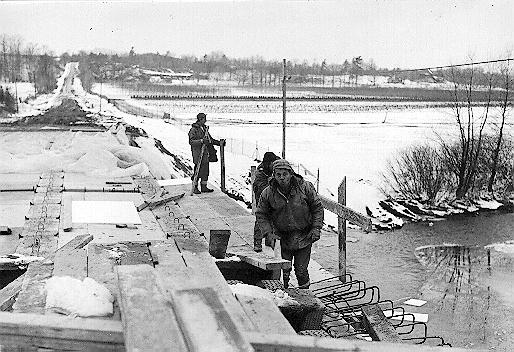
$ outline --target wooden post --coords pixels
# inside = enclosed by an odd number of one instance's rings
[[[282,98],[283,102],[283,127],[282,146],[282,158],[285,159],[286,139],[286,59],[283,59],[283,75],[282,88],[283,94]]]
[[[255,210],[257,203],[257,201],[259,200],[255,199],[255,195],[253,189],[253,185],[255,180],[256,166],[251,166],[251,171],[250,175],[251,175],[252,199],[252,214],[255,214]]]
[[[226,140],[224,139],[220,139],[220,156],[221,176],[221,190],[224,194],[226,192],[225,185],[225,160],[224,149],[226,142]]]
[[[338,242],[339,264],[339,273],[340,281],[344,283],[346,275],[346,219],[338,215]],[[338,188],[338,202],[346,207],[346,177],[344,177]]]

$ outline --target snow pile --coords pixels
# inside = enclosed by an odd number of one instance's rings
[[[69,172],[81,172],[97,176],[119,177],[128,176],[148,176],[150,171],[157,179],[165,179],[170,177],[171,171],[164,161],[151,140],[140,139],[141,148],[124,145],[120,145],[117,138],[108,132],[93,133],[71,132],[60,132],[56,134],[49,134],[41,133],[30,139],[26,139],[23,133],[14,132],[0,135],[0,168],[4,173],[21,172],[41,172],[53,170],[63,170]]]
[[[83,281],[69,276],[53,276],[46,283],[47,296],[46,301],[46,309],[51,310],[68,315],[74,315],[83,317],[100,316],[105,316],[113,314],[113,306],[114,298],[108,289],[94,280],[86,277]]]
[[[514,241],[510,240],[502,243],[495,243],[485,246],[486,249],[492,248],[495,250],[499,252],[510,254],[514,254]]]
[[[288,295],[287,293],[281,290],[278,290],[274,292],[256,286],[238,283],[234,285],[229,285],[233,293],[237,297],[249,297],[259,299],[265,299],[274,302],[277,306],[282,307],[293,305],[298,305],[299,303]]]

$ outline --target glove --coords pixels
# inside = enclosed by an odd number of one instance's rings
[[[314,229],[311,229],[310,234],[309,232],[311,238],[311,242],[313,243],[319,240],[321,235],[321,233],[320,229],[316,228],[312,228]]]

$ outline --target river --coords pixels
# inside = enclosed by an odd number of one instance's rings
[[[431,276],[434,272],[432,268],[424,266],[414,255],[415,249],[421,246],[449,243],[480,249],[489,244],[514,240],[514,213],[489,212],[478,216],[460,216],[434,223],[432,227],[425,223],[411,223],[398,230],[393,231],[364,233],[360,231],[349,229],[348,236],[358,241],[347,243],[347,255],[348,271],[353,277],[365,281],[368,286],[377,285],[380,289],[381,297],[401,303],[407,298],[420,298],[428,301],[427,305],[419,308],[417,312],[429,313],[429,335],[441,336],[455,347],[484,348],[499,351],[511,351],[514,347],[514,289],[510,286],[514,283],[513,260],[496,268],[494,261],[490,270],[484,270],[485,262],[468,264],[464,270],[474,270],[474,274],[469,275],[458,295],[454,293],[452,298],[427,295],[426,283],[446,288],[451,286],[444,280]],[[323,236],[313,257],[324,267],[336,275],[338,270],[337,253],[337,234]]]

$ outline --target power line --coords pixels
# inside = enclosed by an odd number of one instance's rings
[[[408,72],[419,71],[436,69],[440,69],[456,67],[470,66],[475,65],[491,63],[514,61],[514,58],[509,58],[505,59],[501,59],[485,61],[467,63],[463,64],[455,64],[453,65],[439,66],[422,68],[412,69],[394,70],[394,72]]]

